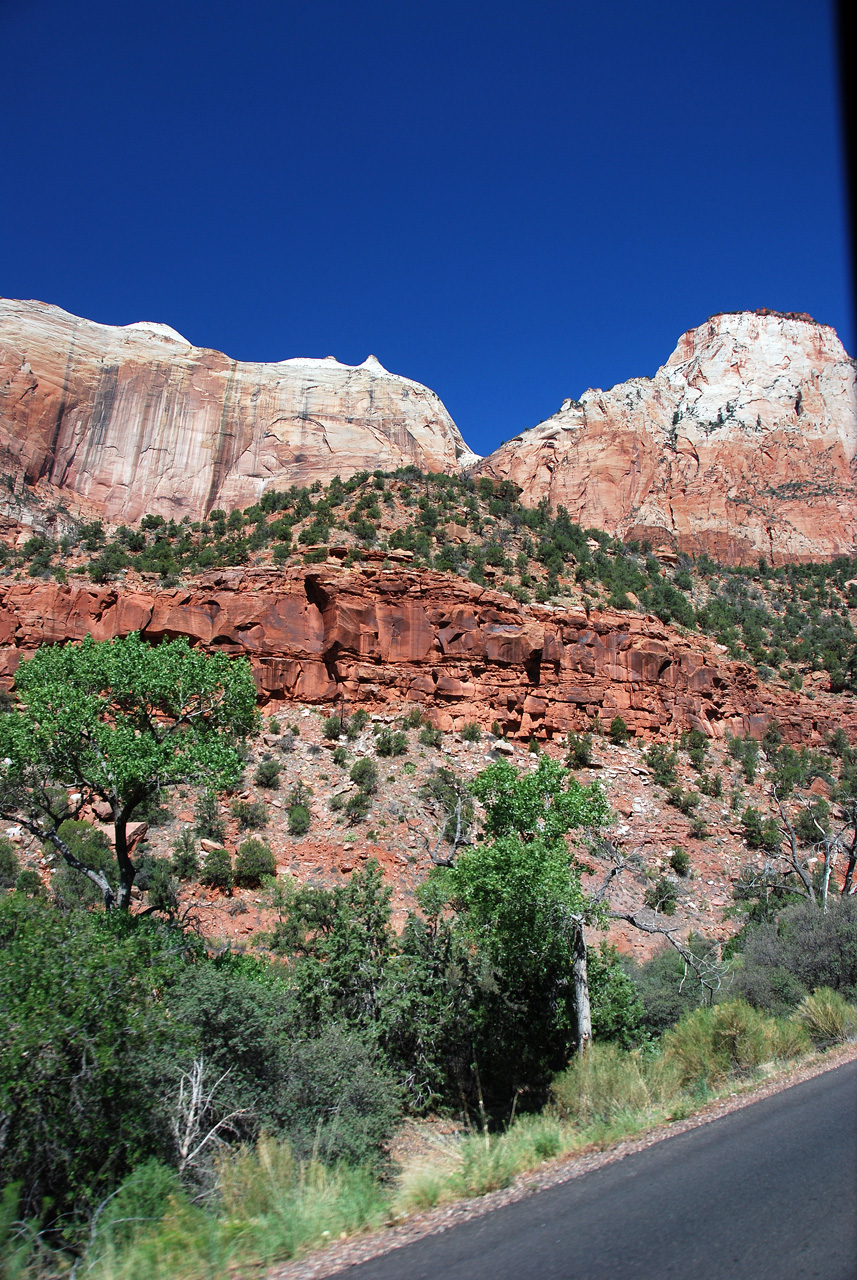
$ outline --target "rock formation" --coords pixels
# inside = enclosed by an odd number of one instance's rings
[[[278,571],[260,569],[211,571],[186,589],[166,590],[62,585],[41,580],[7,581],[0,586],[0,677],[10,686],[19,661],[40,644],[92,637],[103,640],[135,630],[153,641],[185,635],[205,649],[249,656],[263,702],[358,705],[397,715],[404,701],[419,704],[438,728],[454,729],[473,719],[488,727],[496,719],[507,734],[520,738],[557,739],[588,726],[596,714],[606,723],[619,713],[634,733],[645,738],[696,727],[710,736],[749,732],[760,737],[774,715],[788,740],[807,742],[843,724],[852,736],[857,727],[854,698],[829,696],[819,688],[813,699],[760,683],[754,670],[737,662],[724,662],[719,647],[699,636],[683,636],[651,617],[621,613],[571,613],[548,607],[520,606],[509,596],[443,574],[365,567],[351,571],[329,564]]]
[[[622,536],[669,545],[692,554],[706,552],[725,563],[747,562],[763,556],[776,563],[854,553],[857,546],[857,502],[854,489],[857,442],[855,367],[833,330],[805,316],[760,311],[718,315],[682,336],[673,355],[653,378],[636,378],[607,390],[588,390],[579,401],[566,400],[557,414],[505,444],[479,464],[474,472],[515,481],[529,506],[544,498],[565,506],[575,521]]]
[[[116,521],[135,522],[144,512],[198,518],[214,507],[250,506],[266,488],[329,481],[334,475],[413,464],[425,470],[451,472],[461,469],[517,482],[528,505],[546,498],[584,525],[733,563],[765,557],[775,562],[824,558],[857,550],[855,367],[833,330],[804,316],[758,311],[718,315],[683,336],[669,361],[651,378],[639,378],[565,402],[557,414],[480,461],[469,450],[437,396],[421,385],[390,374],[371,356],[357,368],[325,360],[291,359],[272,364],[238,363],[217,352],[195,348],[165,325],[139,324],[118,328],[80,320],[46,303],[0,301],[0,475],[33,483],[43,480]]]
[[[213,508],[245,507],[257,501],[264,489],[329,481],[333,475],[413,464],[424,470],[448,472],[475,460],[437,395],[417,383],[388,373],[373,356],[355,368],[333,359],[289,359],[273,364],[240,363],[218,352],[196,348],[167,326],[147,323],[116,327],[85,321],[44,303],[0,300],[0,473],[33,483],[43,479],[97,505],[109,520],[133,522],[146,512],[199,518]]]

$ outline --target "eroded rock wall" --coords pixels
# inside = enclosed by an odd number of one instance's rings
[[[807,317],[764,312],[719,314],[684,335],[667,363],[651,378],[636,378],[607,390],[588,390],[579,401],[567,400],[556,415],[508,442],[476,466],[475,473],[514,480],[531,506],[546,496],[553,505],[565,505],[574,520],[621,536],[671,545],[691,554],[706,552],[726,563],[750,562],[764,556],[774,563],[854,554],[857,543],[855,362],[849,358],[834,330]]]
[[[511,597],[439,574],[369,568],[352,571],[325,565],[311,569],[222,571],[205,575],[191,587],[168,591],[56,584],[39,581],[6,582],[0,589],[0,675],[10,685],[19,661],[38,645],[84,638],[108,639],[137,629],[150,641],[186,636],[206,649],[249,656],[263,702],[344,703],[397,713],[406,702],[419,704],[437,727],[453,730],[474,719],[487,727],[496,719],[510,737],[557,738],[587,727],[596,714],[607,724],[618,712],[635,733],[646,738],[697,727],[712,736],[750,732],[759,737],[775,715],[789,741],[812,741],[840,724],[857,733],[855,700],[819,692],[813,699],[761,684],[751,667],[723,660],[717,646],[700,637],[681,636],[652,617],[621,613],[572,613],[539,606],[519,606]]]
[[[271,364],[237,362],[218,352],[196,348],[167,326],[142,324],[119,328],[79,319],[52,305],[0,299],[0,472],[35,483],[42,478],[97,505],[109,520],[134,522],[145,512],[198,519],[214,507],[244,507],[257,501],[264,489],[329,481],[336,473],[346,477],[361,469],[392,469],[412,463],[425,471],[450,472],[475,459],[437,395],[422,385],[387,372],[373,356],[356,368],[329,359],[290,359]]]

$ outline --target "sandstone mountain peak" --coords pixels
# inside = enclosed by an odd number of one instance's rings
[[[725,561],[814,559],[852,552],[857,544],[857,406],[855,366],[833,329],[803,314],[767,310],[718,313],[685,333],[657,373],[566,399],[552,417],[517,436],[483,461],[469,449],[437,395],[422,384],[388,371],[373,354],[354,366],[333,357],[293,357],[270,363],[236,361],[219,352],[195,347],[168,325],[146,322],[117,327],[83,320],[49,304],[0,299],[0,471],[15,483],[45,480],[115,520],[133,521],[146,512],[197,519],[213,508],[250,506],[266,490],[407,465],[447,474],[465,470],[516,483],[526,503],[562,505],[583,525]]]
[[[414,465],[425,471],[450,472],[476,460],[437,395],[419,384],[386,371],[373,355],[358,366],[341,365],[336,359],[295,359],[266,364],[235,361],[219,352],[194,347],[167,326],[143,322],[123,327],[99,325],[42,302],[0,299],[0,471],[33,484],[42,478],[99,506],[110,520],[134,521],[145,512],[196,519],[214,507],[246,506],[257,501],[266,488],[308,484],[359,470]]]
[[[479,464],[478,472],[518,483],[527,502],[549,501],[566,507],[574,520],[630,538],[645,539],[733,562],[767,556],[775,561],[819,558],[852,551],[857,541],[857,505],[854,493],[857,451],[857,406],[855,367],[833,329],[804,316],[764,311],[719,314],[683,334],[671,356],[652,378],[633,378],[608,390],[590,389],[578,400],[566,399],[557,414],[513,439]]]
[[[186,346],[192,346],[190,342],[169,325],[154,322],[140,321],[121,327],[126,330],[138,330],[145,333],[169,339],[180,343]],[[103,326],[108,329],[115,326]]]

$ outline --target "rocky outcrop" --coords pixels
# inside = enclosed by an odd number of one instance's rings
[[[329,481],[333,475],[413,464],[426,471],[449,472],[475,460],[437,395],[420,384],[387,372],[373,356],[356,368],[328,359],[289,359],[273,364],[241,363],[215,351],[196,348],[167,326],[146,323],[114,328],[77,318],[52,305],[0,299],[0,474],[34,483],[42,479],[97,505],[109,520],[133,522],[146,512],[198,519],[213,508],[245,507],[257,501],[264,489]]]
[[[621,536],[669,545],[692,554],[707,552],[725,563],[747,562],[763,556],[776,563],[854,553],[857,546],[857,502],[854,489],[857,430],[854,365],[833,330],[804,316],[764,312],[720,314],[682,336],[673,355],[653,378],[636,378],[607,390],[588,390],[579,401],[566,400],[556,415],[505,444],[475,467],[475,473],[510,479],[522,487],[524,501],[532,506],[544,498],[566,507],[574,520]]]
[[[681,636],[653,618],[624,613],[573,613],[545,607],[517,605],[511,597],[438,573],[363,568],[353,571],[325,564],[311,569],[219,571],[179,590],[74,586],[34,580],[4,583],[0,591],[0,674],[10,686],[19,661],[38,645],[92,636],[101,640],[138,630],[151,642],[183,635],[205,648],[250,657],[262,701],[357,705],[394,712],[407,702],[419,704],[438,727],[452,730],[473,719],[488,727],[496,719],[510,737],[555,739],[588,726],[596,715],[606,723],[619,713],[636,735],[650,737],[696,727],[711,736],[749,732],[760,737],[774,715],[789,740],[807,742],[841,724],[857,732],[855,701],[818,692],[813,700],[760,683],[751,667],[723,661],[717,646],[700,637]]]
[[[147,511],[180,518],[255,503],[266,488],[324,482],[359,471],[408,465],[448,473],[463,469],[517,482],[528,505],[547,498],[584,525],[727,562],[807,560],[857,552],[857,404],[854,366],[832,329],[803,316],[751,311],[716,316],[682,337],[675,352],[653,378],[639,378],[565,402],[557,414],[480,461],[469,450],[438,397],[423,386],[388,373],[372,356],[355,368],[333,360],[290,359],[274,364],[245,364],[191,345],[166,325],[139,324],[118,328],[84,321],[43,303],[0,300],[0,477],[41,481],[115,521],[132,522]]]

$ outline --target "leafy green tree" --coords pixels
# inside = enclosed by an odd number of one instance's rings
[[[580,869],[568,845],[567,833],[576,828],[597,828],[608,816],[607,802],[597,783],[582,787],[564,766],[542,753],[535,771],[521,776],[504,760],[488,767],[472,782],[472,790],[485,808],[486,839],[463,852],[451,867],[433,870],[430,877],[456,914],[463,934],[490,967],[492,993],[483,1001],[475,1024],[484,1062],[492,1062],[492,1074],[512,1088],[542,1082],[563,1064],[573,1044],[583,1053],[592,1036],[584,924],[598,915],[581,890]]]
[[[163,1149],[160,1110],[161,1064],[176,1052],[161,1057],[164,1047],[182,1033],[167,1019],[161,998],[192,955],[204,952],[201,943],[166,926],[115,912],[59,912],[43,897],[31,899],[18,892],[0,900],[0,1122],[5,1140],[0,1145],[0,1184],[21,1183],[22,1211],[37,1214],[47,1201],[53,1217],[92,1210],[135,1163]]]
[[[20,665],[15,682],[23,707],[0,718],[0,760],[4,760],[0,814],[17,818],[40,839],[50,841],[69,865],[99,886],[106,907],[128,910],[137,869],[128,848],[127,825],[140,805],[166,788],[192,780],[218,790],[239,780],[242,762],[235,743],[257,728],[256,691],[249,663],[192,649],[184,638],[152,647],[135,634],[101,643],[87,637],[81,644],[40,648],[31,660]],[[71,803],[73,818],[94,799],[110,804],[119,885],[114,888],[106,874],[77,857],[58,831]]]

